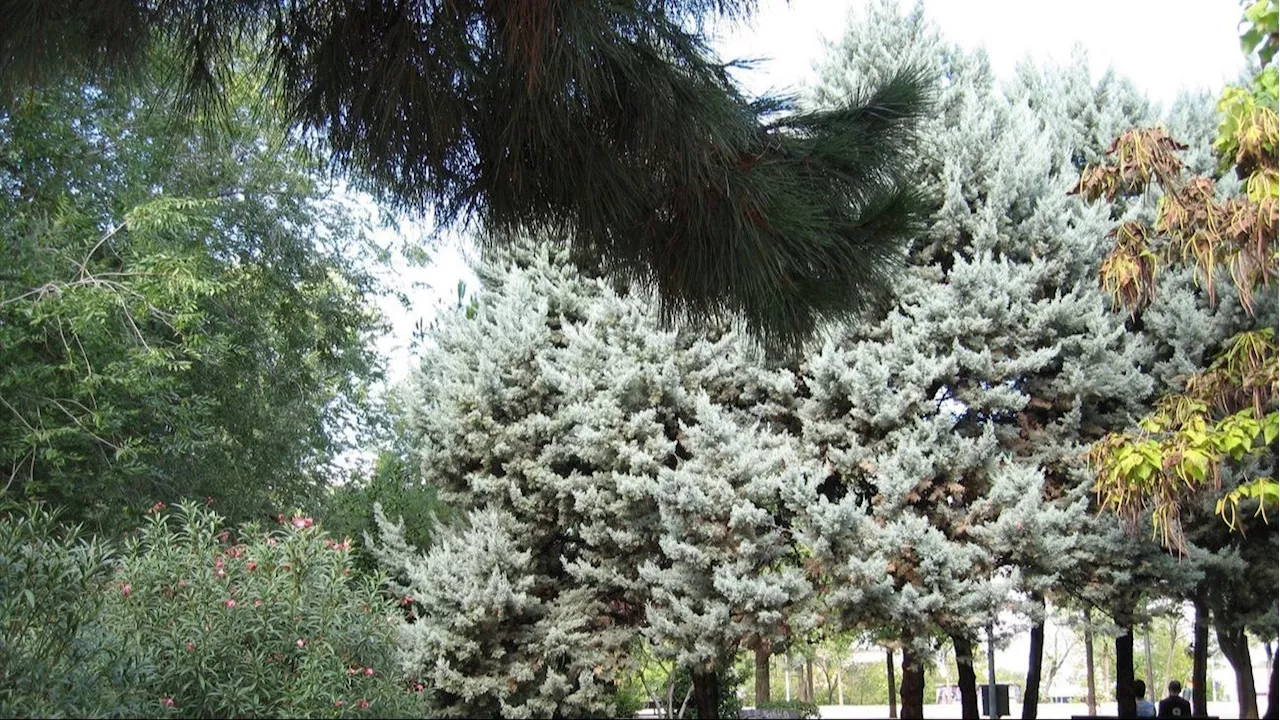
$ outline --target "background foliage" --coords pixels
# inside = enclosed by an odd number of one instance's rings
[[[130,93],[92,85],[62,84],[30,93],[0,114],[0,366],[0,477],[11,492],[56,503],[70,520],[86,520],[96,529],[120,531],[154,500],[213,499],[220,511],[236,519],[267,515],[313,498],[330,460],[359,439],[366,388],[379,368],[368,341],[380,324],[370,302],[375,283],[355,259],[366,229],[328,195],[319,160],[269,114],[253,112],[248,78],[228,90],[229,113],[197,123],[174,119],[157,87]]]

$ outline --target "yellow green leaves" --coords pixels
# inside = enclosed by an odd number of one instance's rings
[[[1102,506],[1133,522],[1149,509],[1153,515],[1153,533],[1160,533],[1165,544],[1172,547],[1182,547],[1181,529],[1178,520],[1182,492],[1221,487],[1219,469],[1224,461],[1238,461],[1268,451],[1279,433],[1275,411],[1260,420],[1247,408],[1213,422],[1208,404],[1177,394],[1164,398],[1158,410],[1140,423],[1141,432],[1110,435],[1092,446],[1089,459],[1097,474],[1094,490]],[[1256,497],[1261,503],[1275,505],[1274,492],[1241,487],[1219,500],[1217,509],[1232,527],[1236,527],[1235,510],[1241,500]],[[1265,518],[1265,507],[1258,510]]]
[[[1260,477],[1235,489],[1217,501],[1215,510],[1218,515],[1222,516],[1232,530],[1238,529],[1238,514],[1240,501],[1254,499],[1258,500],[1258,507],[1254,515],[1262,517],[1264,521],[1268,521],[1267,512],[1268,505],[1273,509],[1280,505],[1280,487],[1275,478]]]
[[[1275,410],[1266,416],[1263,422],[1264,444],[1268,446],[1274,445],[1279,434],[1280,436],[1280,415]]]
[[[1225,171],[1233,166],[1239,167],[1241,177],[1248,177],[1258,166],[1274,165],[1274,154],[1277,143],[1276,113],[1274,92],[1275,70],[1274,66],[1260,75],[1252,89],[1235,86],[1227,87],[1217,105],[1221,118],[1213,149],[1220,159],[1220,168]],[[1269,151],[1273,157],[1268,161],[1267,155]]]
[[[1261,429],[1262,424],[1252,416],[1249,411],[1242,411],[1222,419],[1218,424],[1212,437],[1212,441],[1217,450],[1233,460],[1238,461],[1242,459],[1254,449],[1254,442]]]
[[[1241,46],[1244,53],[1249,56],[1256,51],[1262,64],[1267,66],[1275,56],[1279,45],[1278,36],[1278,18],[1280,18],[1280,4],[1275,0],[1257,0],[1246,8],[1244,22],[1249,25],[1241,37]]]

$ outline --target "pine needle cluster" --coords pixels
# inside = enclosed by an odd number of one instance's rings
[[[441,224],[477,223],[490,246],[507,246],[516,235],[542,231],[563,237],[610,275],[657,288],[666,317],[738,318],[760,338],[787,346],[804,339],[821,324],[873,306],[890,291],[903,243],[918,227],[922,206],[907,177],[915,125],[927,106],[927,77],[908,67],[832,109],[800,113],[787,98],[746,99],[706,44],[701,22],[712,16],[744,17],[755,5],[748,0],[400,0],[253,0],[46,0],[3,3],[5,22],[0,28],[0,74],[4,103],[51,73],[118,73],[139,67],[158,44],[176,58],[174,85],[193,108],[216,103],[244,46],[259,47],[270,98],[283,104],[295,124],[327,142],[338,164],[402,207],[432,211]]]

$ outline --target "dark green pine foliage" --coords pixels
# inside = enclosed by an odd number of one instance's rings
[[[742,17],[754,8],[751,0],[640,0],[628,3],[568,0],[344,1],[60,0],[6,3],[0,41],[2,103],[49,72],[129,70],[157,43],[175,53],[174,84],[185,103],[220,99],[238,46],[252,42],[272,71],[270,89],[299,125],[323,135],[339,162],[401,205],[434,211],[444,223],[478,221],[492,246],[506,246],[517,231],[550,230],[614,276],[657,287],[666,318],[739,316],[760,337],[786,345],[807,337],[823,320],[845,316],[885,298],[900,260],[900,240],[916,229],[919,203],[905,176],[916,121],[926,109],[926,77],[911,67],[853,94],[840,106],[817,112],[797,112],[785,98],[743,98],[704,42],[700,23],[711,15]]]

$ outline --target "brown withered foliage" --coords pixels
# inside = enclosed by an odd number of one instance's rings
[[[1086,167],[1078,183],[1070,194],[1083,194],[1087,200],[1092,201],[1102,198],[1112,202],[1117,196],[1141,194],[1154,181],[1166,186],[1177,179],[1184,166],[1177,153],[1188,147],[1171,138],[1162,127],[1137,128],[1127,131],[1113,141],[1106,154],[1111,160],[1103,165]]]
[[[1150,248],[1150,239],[1145,225],[1130,221],[1122,224],[1110,232],[1107,236],[1115,238],[1115,244],[1104,260],[1100,270],[1100,285],[1113,299],[1117,304],[1124,304],[1133,314],[1149,305],[1155,298],[1156,257]]]

